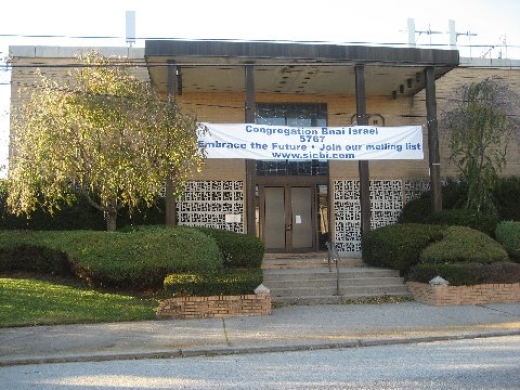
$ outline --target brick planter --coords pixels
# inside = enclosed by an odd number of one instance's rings
[[[272,309],[271,300],[271,294],[249,294],[251,295],[229,296],[189,297],[172,298],[161,301],[156,312],[157,318],[174,319],[184,319],[214,317],[245,316],[254,316],[271,314]]]
[[[459,286],[435,285],[413,282],[407,282],[407,286],[416,301],[435,306],[466,305],[471,305],[491,303],[509,303],[520,302],[520,283],[510,284],[488,284],[469,286]]]

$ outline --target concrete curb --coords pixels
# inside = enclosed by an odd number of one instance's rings
[[[280,345],[275,345],[263,347],[220,348],[208,349],[202,348],[184,349],[162,350],[142,352],[100,353],[54,356],[44,356],[28,358],[8,359],[0,359],[0,367],[26,365],[95,362],[152,359],[167,359],[186,358],[202,356],[213,356],[255,354],[336,349],[358,348],[391,345],[401,345],[456,340],[514,336],[520,336],[520,329],[512,331],[475,332],[464,334],[454,334],[434,336],[390,337],[372,339],[368,336],[364,338],[359,338],[343,342],[306,344]]]

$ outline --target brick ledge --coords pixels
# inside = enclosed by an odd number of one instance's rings
[[[491,303],[513,303],[520,302],[520,283],[510,284],[487,284],[468,286],[433,285],[415,282],[407,282],[406,285],[416,301],[435,306],[467,305],[471,305]]]
[[[184,319],[214,317],[245,316],[249,316],[266,315],[271,314],[272,309],[271,294],[251,294],[249,295],[225,296],[191,297],[187,297],[171,298],[161,301],[156,311],[157,317],[161,319]]]

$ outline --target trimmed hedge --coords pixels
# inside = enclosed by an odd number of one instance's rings
[[[444,231],[442,240],[431,244],[420,253],[420,263],[441,263],[472,262],[486,264],[505,261],[508,261],[508,255],[502,246],[492,238],[481,232],[464,226],[448,226]]]
[[[250,270],[246,271],[234,270],[229,270],[225,272],[213,274],[168,274],[164,281],[164,288],[167,293],[173,296],[203,296],[236,295],[252,294],[255,288],[262,284],[263,276],[261,270]]]
[[[65,253],[75,274],[94,286],[126,289],[136,289],[141,290],[162,288],[164,279],[168,273],[204,273],[221,271],[223,266],[219,250],[214,240],[196,229],[183,227],[152,229],[127,233],[90,231],[52,232],[30,232],[0,231],[0,248],[14,254],[16,249],[26,246],[48,248],[52,258],[56,258],[55,251]],[[9,263],[18,264],[25,261],[35,261],[41,263],[52,261],[46,257],[29,258],[25,255],[21,259],[9,256],[1,258],[1,269],[7,269]]]
[[[443,226],[418,224],[398,224],[390,225],[368,232],[363,239],[362,245],[363,261],[369,265],[379,267],[385,267],[399,270],[403,273],[419,261],[420,253],[431,244],[442,239],[444,230]]]
[[[411,268],[410,272],[407,276],[407,280],[423,283],[427,283],[436,276],[440,276],[454,286],[486,284],[499,284],[520,283],[520,264],[509,262],[502,262],[491,264],[486,264],[471,262],[465,263],[453,263],[447,264],[443,263],[431,264],[419,264]]]
[[[215,240],[223,258],[224,266],[228,268],[260,269],[263,258],[265,247],[264,243],[254,236],[217,229],[198,227],[197,229],[211,237]]]
[[[510,256],[513,261],[520,262],[520,222],[516,221],[502,221],[497,225],[495,233],[496,240],[501,243],[504,248]]]
[[[461,226],[454,226],[448,227],[440,225],[410,224],[396,224],[383,227],[367,233],[363,241],[363,259],[368,265],[396,269],[405,275],[411,267],[419,263],[444,263],[467,262],[486,263],[503,262],[508,260],[508,255],[500,244],[485,234],[476,230]]]
[[[72,267],[67,255],[61,251],[41,246],[30,244],[23,244],[11,247],[0,247],[0,272],[31,272],[41,274],[46,274],[68,276],[72,276],[73,272]]]
[[[424,223],[428,224],[432,224],[452,226],[464,226],[481,231],[491,237],[494,237],[495,230],[498,222],[498,217],[492,214],[479,212],[474,210],[464,209],[447,209],[430,215],[430,216],[425,219]]]

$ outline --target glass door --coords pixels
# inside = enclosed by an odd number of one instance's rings
[[[262,237],[267,251],[276,252],[291,252],[310,251],[314,250],[315,222],[313,210],[315,206],[313,200],[314,194],[313,188],[309,186],[286,186],[264,186],[262,191],[261,202],[263,206],[261,209],[261,217]]]
[[[289,226],[290,230],[291,249],[296,250],[311,250],[313,247],[313,235],[312,198],[311,187],[290,187],[290,218],[291,218]]]

